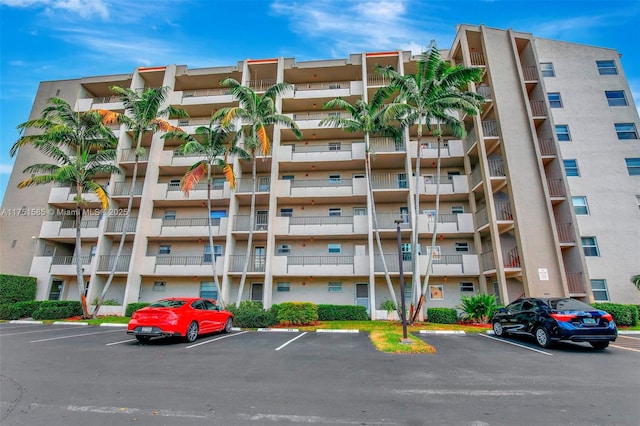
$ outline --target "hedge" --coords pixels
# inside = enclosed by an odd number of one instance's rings
[[[317,310],[318,316],[318,320],[323,321],[356,321],[369,320],[366,308],[362,306],[350,305],[319,304]]]
[[[445,324],[453,324],[457,323],[458,318],[458,314],[456,309],[452,308],[427,308],[427,316],[428,322],[434,323]]]
[[[37,279],[33,277],[0,274],[0,305],[9,304],[25,301],[32,301],[35,299],[37,286]]]
[[[318,320],[318,306],[315,304],[307,302],[285,302],[277,305],[277,318],[278,322],[287,325],[308,325]]]
[[[620,326],[636,326],[638,323],[638,316],[639,318],[638,307],[635,305],[610,303],[604,302],[602,303],[593,303],[590,305],[597,309],[606,311],[611,314],[616,324]]]
[[[125,316],[130,317],[131,317],[133,313],[137,310],[150,305],[150,303],[138,302],[136,303],[131,303],[127,305],[125,312]]]
[[[225,308],[233,314],[234,314],[234,325],[243,328],[256,328],[269,327],[277,323],[277,318],[276,309],[264,310],[261,302],[257,301],[242,301],[239,307],[236,307],[233,303]]]
[[[32,318],[36,320],[51,319],[62,319],[77,316],[83,316],[82,306],[80,301],[42,301],[37,309],[32,314]]]

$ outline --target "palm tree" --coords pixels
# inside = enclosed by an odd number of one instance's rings
[[[384,255],[380,237],[371,177],[371,160],[370,135],[375,134],[388,134],[393,132],[392,128],[383,125],[381,113],[384,102],[388,97],[389,91],[385,88],[380,88],[375,94],[370,104],[362,99],[357,100],[354,106],[339,97],[324,104],[323,109],[336,109],[346,111],[347,117],[333,115],[320,121],[320,125],[328,125],[341,128],[350,133],[359,132],[364,133],[365,143],[365,170],[368,187],[368,196],[378,251],[381,257],[384,272],[389,292],[394,306],[398,309],[397,301]]]
[[[129,198],[125,216],[122,227],[122,234],[118,248],[109,276],[101,294],[98,299],[93,315],[97,315],[114,277],[124,246],[134,199],[140,157],[145,155],[145,149],[141,146],[143,136],[148,133],[154,134],[160,131],[180,130],[173,126],[166,120],[170,117],[184,118],[189,116],[184,110],[171,106],[161,109],[169,92],[169,87],[149,88],[141,92],[136,90],[113,85],[109,89],[121,98],[126,113],[121,114],[106,110],[97,110],[108,124],[124,124],[127,130],[131,131],[136,142],[134,165],[131,183],[129,190]]]
[[[205,175],[207,183],[207,207],[209,246],[213,251],[213,243],[211,209],[211,189],[215,170],[220,169],[233,190],[236,182],[232,167],[229,161],[230,155],[239,155],[248,159],[248,154],[236,145],[235,140],[230,138],[230,132],[232,128],[225,129],[220,125],[212,121],[208,126],[201,126],[196,129],[194,136],[182,131],[169,131],[162,136],[166,139],[174,139],[184,142],[178,150],[184,155],[197,155],[201,158],[189,168],[182,179],[181,186],[186,197],[190,192]],[[222,290],[216,270],[216,259],[212,250],[212,272],[218,295],[218,301],[224,308],[225,304]]]
[[[297,138],[301,138],[302,134],[295,122],[290,117],[277,113],[276,101],[278,96],[291,91],[294,87],[287,83],[277,83],[267,88],[262,95],[257,94],[252,88],[243,85],[233,78],[227,78],[220,84],[230,87],[231,93],[238,102],[238,106],[222,108],[214,115],[213,119],[221,118],[221,124],[225,127],[230,126],[235,120],[239,120],[239,128],[236,132],[236,138],[244,138],[244,148],[250,155],[252,159],[252,183],[250,213],[249,222],[250,226],[244,263],[237,298],[236,305],[239,306],[241,300],[250,258],[254,227],[256,187],[257,183],[257,156],[270,154],[271,144],[266,130],[269,125],[279,125],[290,129]]]
[[[631,277],[631,281],[639,291],[640,289],[640,274],[639,274]]]
[[[74,254],[76,265],[77,285],[84,318],[89,317],[86,299],[82,267],[81,232],[82,206],[89,202],[82,198],[82,193],[94,193],[105,211],[109,206],[109,196],[104,186],[94,181],[95,176],[121,172],[113,163],[116,155],[117,140],[110,128],[104,124],[101,115],[95,112],[75,112],[65,100],[56,97],[49,100],[40,117],[20,124],[18,128],[23,134],[11,148],[10,155],[14,156],[20,149],[28,145],[33,147],[56,162],[55,164],[45,163],[33,164],[22,171],[32,175],[18,184],[18,188],[53,183],[68,185],[76,191],[75,201],[75,218],[76,232]],[[27,129],[37,129],[39,134],[31,135],[23,135]]]
[[[419,203],[420,169],[423,130],[430,131],[432,121],[437,122],[433,133],[437,138],[436,201],[436,213],[426,274],[412,321],[420,314],[427,289],[436,241],[439,209],[439,201],[441,154],[441,128],[444,124],[455,137],[464,138],[466,131],[463,122],[452,113],[461,112],[468,115],[477,115],[483,100],[482,96],[464,89],[471,82],[479,82],[482,77],[482,69],[460,65],[452,66],[441,58],[438,50],[434,45],[428,52],[424,52],[417,61],[417,73],[404,76],[390,68],[380,69],[390,80],[389,87],[399,93],[392,103],[386,106],[386,119],[392,118],[399,119],[402,128],[406,128],[417,125],[417,143],[415,207],[416,219],[420,211]],[[417,219],[412,226],[412,250],[417,256],[419,244],[418,237]],[[414,258],[413,284],[416,289],[419,285],[419,267],[416,256]]]

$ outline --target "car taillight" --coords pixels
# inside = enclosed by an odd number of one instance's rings
[[[610,322],[614,321],[613,320],[613,318],[611,314],[607,313],[601,316],[601,318],[606,320]]]
[[[565,322],[569,322],[572,320],[577,318],[576,315],[572,314],[552,313],[549,315],[556,320],[558,321]]]

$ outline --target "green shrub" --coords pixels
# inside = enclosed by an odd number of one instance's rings
[[[22,302],[18,302],[12,305],[12,310],[11,319],[18,319],[22,318],[31,317],[35,311],[39,308],[42,302],[40,301],[26,301]]]
[[[318,320],[318,306],[312,303],[306,302],[285,302],[278,305],[277,312],[277,321],[286,325],[308,325]]]
[[[499,308],[497,301],[497,295],[480,293],[472,296],[462,296],[461,299],[462,304],[458,307],[463,311],[462,319],[466,320],[470,320],[476,323],[483,324],[487,324],[493,315]]]
[[[381,303],[379,308],[380,310],[384,310],[388,312],[392,312],[396,310],[396,306],[394,302],[392,300],[386,299],[385,301]]]
[[[150,305],[150,303],[138,302],[134,303],[131,303],[127,305],[125,312],[125,316],[130,317],[131,317],[133,313],[137,310]]]
[[[37,279],[34,277],[19,276],[0,274],[0,305],[5,304],[11,304],[24,301],[32,301],[35,299],[37,286]]]
[[[604,302],[602,303],[593,303],[590,305],[597,309],[606,311],[611,314],[616,324],[620,326],[636,326],[638,323],[638,307],[635,305],[610,303]]]
[[[428,321],[432,323],[445,324],[455,324],[458,319],[458,314],[455,308],[427,308],[427,315]]]
[[[346,305],[319,304],[317,309],[318,315],[318,320],[323,321],[365,321],[369,319],[365,306]]]
[[[13,305],[11,304],[0,304],[0,320],[11,320],[12,310]]]
[[[103,299],[102,304],[102,306],[120,306],[121,304],[118,299],[112,298],[110,299]],[[92,305],[97,305],[98,299],[99,298],[95,298],[92,303]]]
[[[42,301],[39,307],[32,314],[33,319],[39,320],[48,319],[61,319],[83,315],[82,307],[80,301]]]
[[[233,303],[225,308],[234,315],[234,325],[243,328],[258,328],[269,327],[277,323],[276,315],[273,309],[269,310],[264,310],[261,302],[257,301],[242,301],[239,307],[236,307]]]

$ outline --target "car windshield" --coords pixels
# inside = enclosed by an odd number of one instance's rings
[[[186,302],[183,300],[165,299],[167,300],[162,300],[155,302],[150,305],[150,307],[178,307],[183,306]]]
[[[559,311],[591,311],[595,309],[589,305],[575,299],[567,298],[561,299],[552,299],[548,301],[548,302],[552,309]]]

